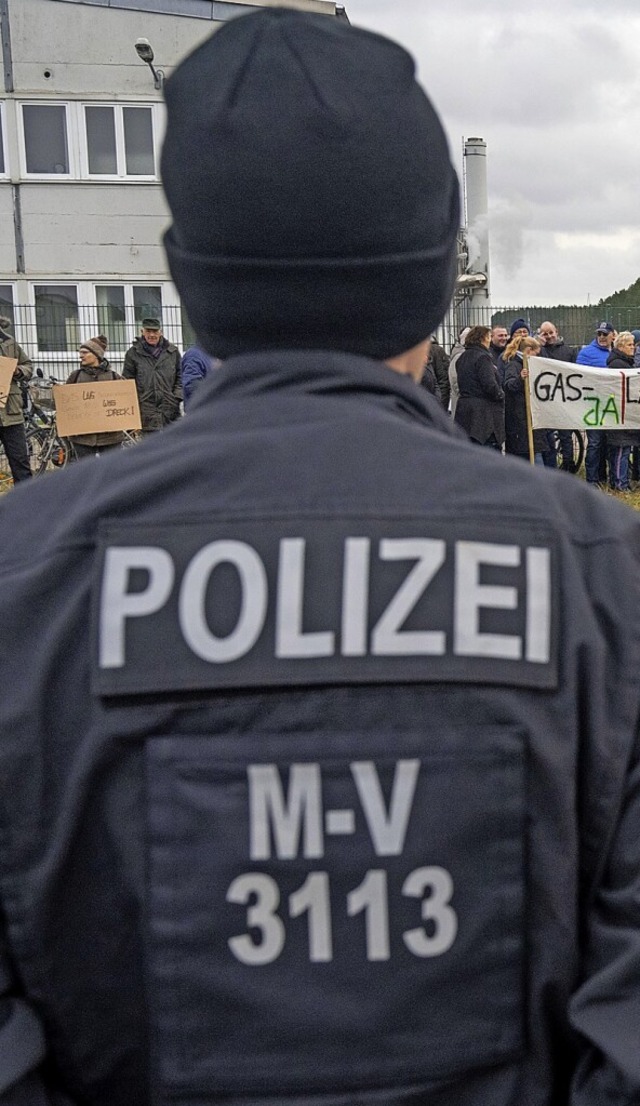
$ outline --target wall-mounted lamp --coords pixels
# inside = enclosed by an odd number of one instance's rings
[[[164,73],[162,69],[156,69],[153,64],[154,58],[154,52],[147,38],[138,38],[135,43],[135,49],[140,59],[148,65],[153,76],[155,90],[163,91],[164,77]]]

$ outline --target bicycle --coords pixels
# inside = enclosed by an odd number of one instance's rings
[[[551,432],[553,439],[553,447],[556,453],[557,467],[561,468],[570,473],[575,474],[579,471],[584,459],[585,453],[585,441],[583,433],[579,431],[571,431],[572,458],[565,464],[563,457],[561,445],[558,431]]]
[[[26,436],[32,473],[39,476],[46,471],[65,467],[71,457],[71,443],[57,433],[53,403],[44,407],[36,402],[33,387],[27,381],[22,386]],[[50,390],[56,381],[39,378],[37,385],[38,389]]]

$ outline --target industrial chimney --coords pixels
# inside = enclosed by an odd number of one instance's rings
[[[466,236],[468,255],[467,271],[458,281],[459,290],[467,289],[469,295],[468,304],[472,314],[476,314],[474,309],[481,309],[484,313],[490,304],[489,236],[488,229],[487,152],[486,142],[482,138],[472,137],[464,141],[464,181],[466,220]]]

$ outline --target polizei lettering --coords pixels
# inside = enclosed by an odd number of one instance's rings
[[[527,541],[499,542],[470,537],[344,533],[344,524],[303,524],[307,533],[283,532],[284,523],[241,524],[205,541],[205,527],[185,527],[187,538],[173,529],[135,541],[105,541],[94,607],[97,644],[96,687],[105,694],[245,685],[396,680],[479,679],[547,686],[555,679],[554,564],[552,542]]]

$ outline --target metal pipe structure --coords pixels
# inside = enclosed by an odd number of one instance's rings
[[[459,282],[460,290],[465,289],[468,293],[468,303],[472,315],[478,312],[486,313],[490,305],[490,281],[487,178],[487,147],[484,139],[476,137],[465,139],[464,148],[464,178],[466,186],[466,211],[467,221],[466,234],[468,257],[467,271]]]

